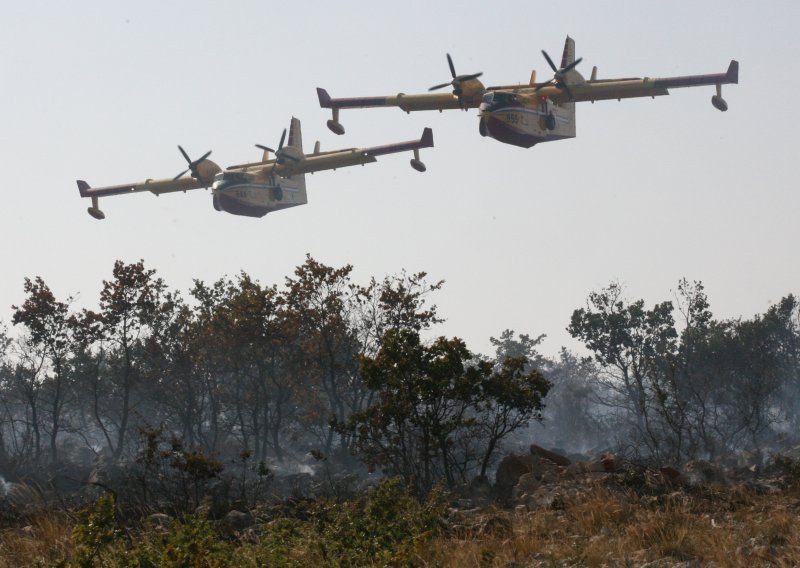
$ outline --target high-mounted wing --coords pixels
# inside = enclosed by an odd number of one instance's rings
[[[567,78],[562,85],[550,84],[534,89],[536,95],[549,98],[556,102],[578,102],[661,96],[669,94],[669,89],[710,85],[717,86],[717,94],[712,97],[712,102],[719,110],[727,110],[727,105],[721,96],[721,84],[738,84],[739,63],[733,59],[725,73],[659,78],[596,79],[596,67],[593,71],[592,79],[572,81]]]
[[[419,149],[433,147],[433,138],[432,129],[425,128],[420,139],[416,140],[366,148],[353,148],[323,152],[316,151],[311,154],[304,154],[302,158],[281,160],[277,159],[231,166],[227,170],[241,170],[253,173],[258,172],[285,177],[356,165],[361,165],[378,161],[376,156],[407,151],[411,151],[415,154],[410,164],[418,171],[425,171],[425,166],[419,159]],[[299,121],[297,133],[299,137]]]
[[[480,105],[482,96],[486,89],[478,79],[483,72],[461,75],[457,74],[451,57],[448,53],[447,60],[452,79],[447,82],[433,86],[428,91],[433,91],[450,86],[454,89],[449,93],[408,94],[400,93],[395,96],[364,97],[354,98],[332,98],[324,88],[316,88],[321,108],[332,108],[332,119],[327,121],[328,128],[333,132],[340,135],[346,131],[339,121],[339,109],[346,108],[361,108],[391,106],[396,106],[407,112],[415,111],[457,109],[466,110],[470,108],[476,108]]]
[[[209,151],[197,160],[191,160],[182,147],[178,147],[188,163],[188,168],[173,178],[155,180],[149,179],[142,182],[93,188],[85,180],[77,180],[80,196],[91,198],[93,204],[87,210],[90,215],[97,219],[104,219],[105,215],[99,208],[99,198],[110,196],[142,192],[149,192],[156,195],[181,191],[185,192],[191,190],[210,187],[214,177],[221,169],[218,165],[207,159],[211,152]],[[181,177],[190,172],[191,177]]]

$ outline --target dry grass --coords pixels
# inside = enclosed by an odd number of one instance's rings
[[[21,566],[53,566],[66,557],[73,546],[71,530],[73,525],[65,516],[54,513],[37,512],[28,520],[30,524],[20,528],[9,528],[0,532],[0,568],[13,568]]]
[[[643,498],[598,486],[570,500],[560,501],[557,509],[522,511],[486,510],[481,517],[500,530],[454,531],[431,540],[419,550],[416,564],[423,566],[485,567],[572,566],[637,566],[662,559],[662,566],[677,565],[728,566],[800,566],[800,499],[794,494],[755,495],[739,488],[719,488],[692,495],[678,493],[661,498]],[[0,533],[0,568],[16,566],[53,566],[68,557],[73,545],[70,519],[52,513],[31,515],[25,528],[7,529]],[[237,565],[257,565],[256,542],[238,544]],[[303,558],[302,550],[294,550],[293,558]]]
[[[676,495],[672,498],[649,502],[636,499],[629,495],[613,493],[599,487],[581,498],[564,506],[562,510],[544,510],[506,514],[515,527],[511,538],[476,537],[460,539],[442,537],[430,544],[423,556],[423,565],[483,568],[487,566],[635,566],[666,558],[664,566],[677,564],[719,566],[800,566],[800,499],[787,495],[758,496],[741,494],[741,489],[718,489],[701,496]]]

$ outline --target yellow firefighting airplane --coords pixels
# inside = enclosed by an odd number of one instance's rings
[[[317,88],[320,106],[332,109],[333,117],[327,123],[329,129],[336,134],[344,134],[344,128],[339,121],[339,109],[396,106],[409,113],[413,111],[479,108],[479,133],[502,142],[528,148],[538,143],[576,137],[575,102],[669,95],[670,88],[716,85],[716,93],[711,100],[714,107],[725,112],[728,106],[722,95],[721,84],[738,83],[739,63],[731,60],[727,73],[664,78],[597,79],[597,67],[593,68],[590,80],[586,80],[575,68],[583,59],[575,59],[575,42],[568,36],[565,43],[561,64],[558,69],[547,53],[541,51],[554,74],[553,78],[538,84],[534,70],[527,85],[485,87],[478,79],[482,74],[457,75],[451,57],[447,55],[452,81],[430,87],[429,92],[452,85],[452,94],[399,94],[395,96],[332,99],[325,89]]]
[[[102,197],[148,191],[156,195],[212,187],[214,209],[237,215],[261,217],[270,212],[300,205],[307,204],[305,173],[376,162],[377,156],[413,150],[414,157],[410,162],[414,169],[424,173],[426,167],[419,157],[419,149],[433,147],[433,137],[431,128],[425,128],[420,140],[411,141],[368,148],[359,148],[321,152],[317,141],[313,154],[303,153],[300,121],[292,117],[287,144],[284,148],[285,129],[276,150],[259,144],[255,145],[264,151],[262,161],[230,166],[224,171],[215,163],[207,159],[211,150],[193,162],[180,145],[178,148],[188,163],[188,168],[173,178],[158,180],[149,179],[139,183],[92,188],[83,180],[76,181],[81,197],[91,197],[92,205],[87,212],[96,219],[105,219],[105,214],[99,209],[98,200]],[[189,172],[191,177],[182,177]],[[271,152],[275,158],[268,158]]]

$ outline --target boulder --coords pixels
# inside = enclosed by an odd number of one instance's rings
[[[533,444],[530,447],[531,454],[547,459],[559,466],[566,467],[571,464],[571,460],[556,452],[545,449],[537,445]]]
[[[513,487],[517,484],[520,477],[532,470],[532,456],[520,456],[513,454],[509,454],[502,459],[496,472],[495,481],[495,491],[498,497],[502,499],[510,498]]]
[[[218,523],[218,527],[221,533],[226,536],[232,537],[248,528],[254,524],[254,520],[252,516],[249,512],[245,512],[234,510],[230,510]]]
[[[525,495],[529,495],[535,492],[542,484],[542,483],[536,474],[531,471],[520,476],[517,484],[512,488],[511,497],[515,502]]]

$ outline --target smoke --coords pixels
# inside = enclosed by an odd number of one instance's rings
[[[12,483],[7,482],[4,477],[0,474],[0,496],[7,497],[13,486]]]

